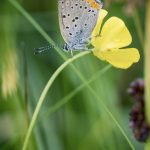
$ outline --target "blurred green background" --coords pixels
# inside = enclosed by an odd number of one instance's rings
[[[7,0],[1,0],[0,5],[0,92],[0,150],[20,150],[22,146],[27,129],[32,115],[40,95],[44,87],[48,80],[54,72],[64,61],[57,52],[53,48],[38,55],[34,55],[34,49],[49,44],[45,39],[28,20],[24,15],[20,12]],[[53,113],[49,114],[49,109],[57,103],[61,102],[63,98],[82,84],[81,80],[73,69],[69,65],[59,76],[54,83],[46,98],[41,110],[31,138],[28,146],[28,150],[114,150],[118,149],[127,150],[131,149],[125,138],[99,102],[95,98],[86,87],[79,91],[75,96],[71,97],[67,103]],[[130,68],[126,70],[112,68],[96,79],[90,85],[100,99],[104,102],[115,117],[137,150],[143,149],[143,144],[136,142],[129,127],[129,113],[132,106],[132,101],[127,94],[127,89],[131,81],[139,77],[143,77],[143,48],[138,35],[137,24],[139,18],[143,34],[144,26],[145,6],[139,3],[139,8],[137,5],[130,11],[131,1],[107,1],[104,1],[104,8],[109,11],[109,16],[116,16],[122,18],[125,22],[133,37],[133,41],[132,46],[138,48],[141,55],[141,59],[139,63],[135,64]],[[21,0],[17,2],[24,8],[26,12],[30,14],[44,30],[56,43],[61,45],[64,43],[59,30],[57,4],[57,0]],[[84,76],[87,81],[108,64],[100,61],[91,55],[88,55],[79,59],[73,63],[79,72]],[[62,51],[68,58],[71,56]]]

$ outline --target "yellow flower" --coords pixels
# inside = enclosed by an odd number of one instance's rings
[[[137,49],[135,48],[123,48],[131,44],[132,40],[132,38],[129,31],[126,26],[122,20],[116,17],[112,17],[105,22],[102,28],[101,27],[103,20],[107,14],[107,11],[102,9],[100,12],[100,14],[96,25],[92,33],[92,35],[91,44],[94,46],[93,53],[95,56],[102,60],[104,60],[108,62],[114,66],[118,68],[120,68],[125,69],[129,67],[134,63],[138,62],[140,58],[140,55]]]

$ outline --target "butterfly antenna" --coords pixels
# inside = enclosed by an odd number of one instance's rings
[[[52,47],[49,45],[47,46],[46,46],[38,48],[34,48],[34,54],[36,55],[41,53],[50,49]]]

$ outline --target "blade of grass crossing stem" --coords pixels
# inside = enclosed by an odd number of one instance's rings
[[[86,85],[83,83],[81,85],[77,87],[77,88],[68,94],[63,98],[57,102],[54,106],[50,107],[46,112],[44,112],[40,120],[39,121],[43,119],[44,118],[45,118],[58,110],[68,102],[72,98],[84,88],[85,88]],[[104,74],[113,66],[110,65],[108,65],[93,75],[87,82],[89,84],[96,80],[96,79]]]

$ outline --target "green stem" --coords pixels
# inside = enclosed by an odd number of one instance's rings
[[[145,104],[146,108],[146,113],[148,122],[150,123],[150,90],[149,92],[150,88],[150,0],[148,0],[147,8],[146,21],[146,32],[145,47],[145,94],[146,106]]]
[[[146,32],[145,45],[145,69],[144,67],[145,71],[144,69],[145,73],[144,71],[145,75],[145,100],[146,114],[147,120],[150,125],[150,0],[148,0],[147,3],[146,18],[146,26],[145,28],[146,30],[145,34]],[[146,144],[146,150],[149,150],[150,148],[150,139],[149,139]]]
[[[72,62],[77,59],[90,53],[89,51],[85,51],[85,52],[80,53],[69,59],[60,66],[54,73],[49,80],[42,93],[38,101],[37,105],[33,114],[33,116],[30,123],[25,139],[23,144],[23,148],[21,149],[26,150],[30,136],[36,121],[41,107],[48,92],[48,91],[50,88],[52,84],[55,80],[57,76],[61,73],[62,70],[66,67]]]
[[[134,23],[135,25],[135,29],[136,29],[139,40],[140,43],[142,48],[144,49],[144,37],[142,29],[141,21],[137,10],[135,9],[133,16]]]

